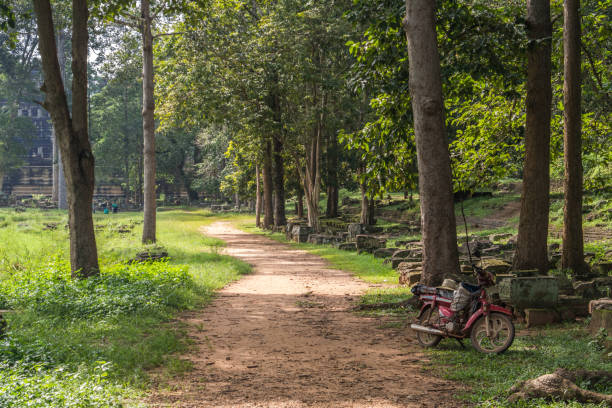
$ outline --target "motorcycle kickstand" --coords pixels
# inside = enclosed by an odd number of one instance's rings
[[[462,349],[466,349],[465,345],[463,344],[462,339],[456,338],[454,339],[459,343],[462,348]]]

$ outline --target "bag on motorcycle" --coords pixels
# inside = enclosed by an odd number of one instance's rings
[[[457,312],[462,310],[468,306],[472,297],[472,293],[462,285],[461,284],[457,290],[454,293],[452,302],[450,307],[452,312]]]

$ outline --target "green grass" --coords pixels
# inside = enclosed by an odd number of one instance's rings
[[[305,250],[311,253],[319,256],[329,261],[334,268],[349,271],[365,281],[372,283],[393,284],[397,284],[398,274],[389,264],[384,264],[382,259],[376,258],[370,254],[357,254],[356,252],[340,250],[330,246],[305,243],[297,243],[287,241],[284,234],[265,231],[255,227],[253,221],[246,221],[237,222],[236,225],[244,231],[264,235],[280,242],[287,243],[293,248]]]
[[[599,405],[545,401],[540,399],[518,402],[512,405],[506,401],[509,389],[518,382],[553,372],[556,368],[599,370],[612,370],[612,361],[605,359],[604,354],[586,334],[584,323],[575,323],[562,326],[558,325],[549,327],[533,334],[517,336],[514,343],[508,351],[500,355],[485,355],[476,351],[470,345],[463,351],[455,341],[445,339],[437,348],[427,351],[433,361],[427,368],[448,378],[471,386],[471,391],[462,396],[471,402],[483,407],[526,407],[535,408],[552,407],[556,408],[567,407],[595,407]],[[599,392],[612,393],[612,384],[594,390]],[[590,384],[578,384],[588,388]]]
[[[5,315],[9,325],[8,335],[0,341],[0,407],[96,407],[137,406],[138,397],[149,384],[148,369],[161,366],[166,375],[174,375],[189,368],[176,355],[189,347],[184,328],[177,321],[167,324],[179,311],[203,306],[214,297],[214,291],[251,270],[247,264],[217,252],[223,241],[205,237],[198,231],[199,227],[218,219],[207,211],[186,209],[158,212],[158,244],[168,251],[170,259],[164,262],[129,264],[125,263],[144,247],[140,243],[142,213],[96,214],[97,240],[102,273],[100,277],[81,281],[71,281],[68,262],[68,236],[65,228],[66,216],[63,212],[31,210],[25,213],[16,213],[8,209],[2,209],[0,216],[0,309],[13,309]],[[58,223],[57,229],[44,229],[47,223]]]

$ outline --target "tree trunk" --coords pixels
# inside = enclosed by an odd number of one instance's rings
[[[369,202],[366,189],[365,183],[360,183],[361,200],[360,223],[366,225],[370,225],[369,214]]]
[[[376,205],[374,196],[370,196],[368,200],[367,219],[367,224],[370,225],[374,225],[376,224],[375,211]]]
[[[143,133],[144,147],[143,151],[144,161],[144,217],[142,243],[151,243],[156,241],[156,168],[155,145],[154,100],[154,83],[152,35],[151,30],[151,21],[149,0],[141,0],[141,6],[143,54]]]
[[[274,224],[273,203],[272,195],[273,197],[272,174],[272,144],[270,140],[265,141],[264,152],[263,180],[264,196],[264,228],[269,229]]]
[[[581,65],[580,42],[581,33],[580,12],[580,0],[565,0],[564,10],[564,153],[565,176],[564,181],[564,220],[562,254],[562,269],[571,269],[574,273],[579,275],[585,273],[582,220],[582,187],[581,132]]]
[[[127,85],[124,90],[123,96],[124,114],[124,122],[122,127],[123,135],[123,146],[125,154],[124,158],[124,162],[125,180],[126,186],[124,194],[126,201],[129,200],[130,184],[130,162],[128,153],[129,151],[129,125],[128,104]]]
[[[319,119],[313,134],[308,151],[309,159],[305,167],[305,173],[303,178],[304,188],[307,210],[308,225],[316,232],[320,231],[319,209],[318,207],[320,195],[320,151],[322,124]]]
[[[274,226],[282,226],[286,225],[285,202],[284,175],[284,162],[282,154],[283,148],[283,143],[280,136],[276,135],[273,142],[274,152],[273,156],[274,160],[274,164],[273,168],[274,174],[273,179],[275,199],[274,204]]]
[[[329,132],[329,136],[327,154],[327,204],[326,215],[333,218],[338,217],[338,179],[337,175],[338,163],[338,148],[337,137],[333,132]]]
[[[298,218],[303,218],[304,216],[304,205],[303,201],[304,193],[302,189],[298,188],[296,193],[297,197],[296,208],[296,214]]]
[[[68,191],[71,271],[73,277],[86,277],[99,274],[99,269],[92,214],[92,201],[94,186],[94,160],[88,136],[87,93],[88,6],[86,0],[73,0],[72,11],[73,30],[72,35],[72,70],[73,74],[72,89],[72,118],[69,110],[58,61],[51,7],[49,0],[34,0],[34,4],[39,36],[39,52],[41,57],[44,76],[44,83],[41,89],[46,95],[42,106],[50,113],[56,134],[59,149],[62,154],[62,166],[65,173]]]
[[[550,0],[528,0],[527,8],[528,62],[525,141],[525,156],[523,174],[523,187],[516,253],[514,261],[514,269],[537,269],[543,274],[548,271],[547,239],[548,233],[549,199],[550,125],[552,92],[551,87],[551,43],[552,27],[550,17]]]
[[[259,166],[260,165],[256,164],[255,173],[256,171],[256,202],[255,206],[256,216],[256,226],[259,227],[261,226],[261,219],[262,201],[260,185],[260,173]]]
[[[435,25],[435,3],[430,0],[406,0],[406,12],[405,25],[409,58],[409,84],[412,102],[418,166],[423,247],[423,264],[422,283],[433,286],[439,284],[445,275],[459,271],[455,217],[454,212],[450,158],[446,137],[440,66]]]
[[[57,148],[56,181],[56,194],[58,209],[64,210],[68,209],[68,205],[66,180],[63,167],[59,164],[62,162],[61,151]],[[65,42],[65,35],[61,28],[58,32],[58,40],[57,38],[58,50],[57,54],[62,82],[64,85],[66,81],[66,75],[65,71],[66,67]],[[53,131],[54,139],[56,138],[55,133]]]

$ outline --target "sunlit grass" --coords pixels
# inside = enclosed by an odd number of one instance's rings
[[[225,244],[220,240],[203,236],[198,228],[219,219],[207,210],[181,209],[158,212],[157,245],[166,248],[170,258],[166,263],[137,266],[144,274],[126,275],[122,270],[129,267],[124,264],[144,248],[141,243],[142,213],[95,214],[96,236],[103,277],[96,281],[75,283],[68,278],[68,230],[64,227],[68,218],[63,211],[28,210],[24,213],[16,213],[11,209],[0,209],[0,303],[16,309],[5,314],[10,332],[0,345],[0,407],[36,406],[41,407],[110,407],[126,405],[126,401],[134,401],[148,385],[148,370],[157,366],[174,375],[189,368],[176,356],[189,348],[184,327],[176,320],[172,325],[164,323],[182,310],[201,307],[212,299],[216,290],[250,270],[248,264],[219,253],[219,248]],[[118,279],[108,274],[119,270]],[[50,223],[57,223],[56,229],[48,229]],[[16,380],[23,386],[14,387]],[[75,309],[66,309],[68,303]]]

